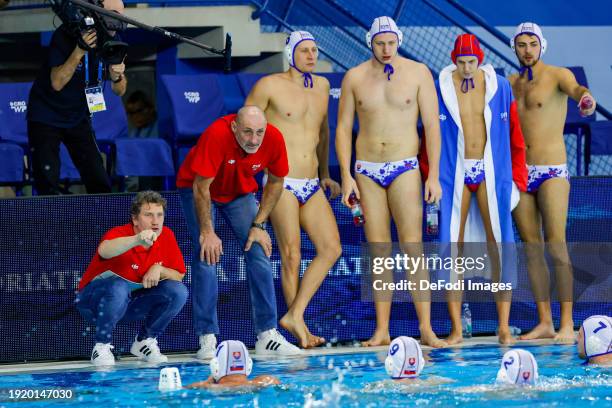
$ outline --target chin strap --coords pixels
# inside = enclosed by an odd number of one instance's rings
[[[390,64],[385,64],[384,69],[384,73],[386,73],[389,81],[391,76],[394,72],[394,69],[392,65]]]
[[[475,88],[473,78],[464,78],[461,85],[461,90],[463,93],[467,93],[469,90],[471,85],[471,89],[473,89]]]
[[[519,73],[522,77],[526,70],[528,73],[528,80],[531,81],[533,80],[533,74],[532,67],[530,66],[524,66],[520,68]]]
[[[300,73],[301,73],[304,79],[304,87],[306,88],[311,87],[309,88],[313,88],[313,79],[311,74],[306,72],[304,72],[299,69],[295,66],[292,65],[293,68]]]

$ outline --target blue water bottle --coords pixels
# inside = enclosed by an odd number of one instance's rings
[[[469,308],[469,304],[467,302],[463,304],[462,313],[461,317],[462,327],[462,334],[464,338],[472,338],[472,323],[471,312]]]
[[[428,203],[426,206],[426,231],[428,235],[433,236],[437,236],[439,232],[438,213],[439,209],[437,203]]]

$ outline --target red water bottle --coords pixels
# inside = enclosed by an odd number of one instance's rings
[[[353,218],[353,222],[355,226],[362,226],[365,222],[365,218],[363,214],[359,200],[353,192],[349,197],[348,201],[351,207],[351,213]]]
[[[593,101],[591,97],[587,95],[581,99],[579,106],[580,114],[583,117],[588,116],[584,114],[583,111],[591,109],[593,105]]]

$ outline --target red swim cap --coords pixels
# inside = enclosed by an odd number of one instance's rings
[[[478,65],[482,64],[484,57],[484,53],[481,48],[478,40],[475,35],[471,34],[462,34],[457,37],[455,42],[453,51],[451,53],[451,59],[455,65],[457,57],[464,56],[476,56],[478,60]]]

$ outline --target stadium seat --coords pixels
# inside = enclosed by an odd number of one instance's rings
[[[265,76],[265,74],[253,73],[238,73],[237,76],[237,80],[245,100],[248,95],[255,84],[261,77]]]
[[[22,147],[13,143],[0,143],[0,156],[3,160],[0,160],[0,184],[13,185],[20,185],[24,180],[24,151]]]
[[[94,129],[97,142],[112,144],[115,139],[123,137],[127,137],[128,131],[128,126],[127,117],[121,97],[116,95],[113,91],[109,81],[108,80],[104,87],[103,91],[107,109],[106,111],[95,113],[92,117],[92,125]]]
[[[96,113],[92,117],[92,125],[100,150],[106,155],[106,164],[107,172],[110,177],[114,164],[114,154],[113,150],[114,144],[114,140],[118,138],[127,137],[128,131],[128,126],[127,117],[121,97],[117,96],[112,90],[111,81],[107,81],[103,88],[104,97],[107,109],[105,111]]]
[[[170,132],[170,137],[175,147],[183,143],[196,140],[211,123],[224,113],[224,104],[223,93],[217,74],[204,74],[202,75],[162,75],[162,83],[170,101],[171,109],[171,129],[165,129]]]
[[[67,149],[64,144],[60,144],[60,163],[61,161],[60,170],[60,180],[63,180],[67,182],[72,181],[80,180],[80,174],[73,162],[69,154]]]
[[[32,83],[0,83],[0,140],[13,142],[26,147],[28,142],[27,131],[27,123],[26,118],[28,98]]]
[[[176,166],[177,170],[180,167],[188,154],[192,147],[186,146],[178,148],[178,152]]]
[[[245,97],[238,82],[237,75],[233,74],[219,74],[217,77],[220,84],[223,90],[224,98],[224,109],[225,113],[233,113],[238,111],[244,104]]]
[[[172,150],[166,141],[160,138],[120,138],[115,140],[116,152],[116,175],[121,177],[132,176],[160,176],[165,178],[164,183],[164,187],[167,191],[170,185],[168,178],[175,175],[175,170],[172,155]]]
[[[605,120],[603,121],[597,121],[589,124],[591,137],[590,154],[593,155],[612,155],[612,121]]]

